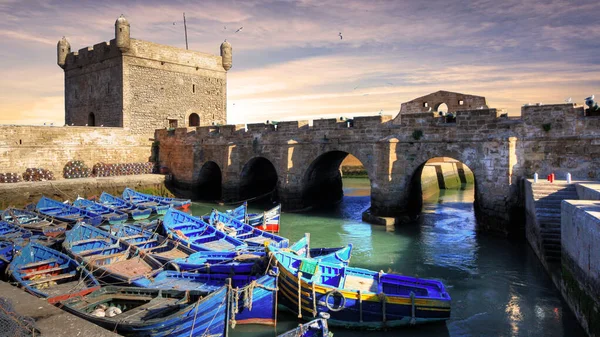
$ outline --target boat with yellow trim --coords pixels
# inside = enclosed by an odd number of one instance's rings
[[[280,269],[278,301],[302,318],[308,320],[316,318],[318,313],[325,312],[330,314],[329,322],[331,326],[340,326],[352,328],[380,329],[399,326],[419,324],[446,320],[450,318],[451,299],[442,282],[350,267],[343,264],[329,263],[299,256],[270,246],[269,250]]]

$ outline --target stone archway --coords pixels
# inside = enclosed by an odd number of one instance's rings
[[[191,113],[188,117],[188,126],[191,127],[196,127],[200,126],[200,118],[198,114],[196,113]]]
[[[220,200],[222,195],[222,176],[221,169],[218,164],[213,161],[208,161],[203,164],[200,170],[195,191],[196,198],[200,200],[209,200],[211,201]]]
[[[341,165],[344,160],[350,153],[342,150],[332,150],[324,153],[316,157],[310,164],[304,173],[302,183],[302,204],[306,206],[322,206],[331,205],[340,202],[344,195],[341,169]],[[367,168],[360,159],[356,158],[363,166],[367,171]],[[369,178],[369,187],[372,181]]]
[[[263,157],[254,157],[245,164],[240,174],[239,197],[243,200],[264,196],[275,191],[278,183],[278,175],[274,165],[267,159]]]

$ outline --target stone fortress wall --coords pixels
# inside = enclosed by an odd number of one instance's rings
[[[292,210],[304,207],[303,195],[310,184],[323,184],[335,180],[339,165],[333,158],[328,165],[316,165],[324,171],[319,178],[315,178],[314,164],[332,153],[349,153],[357,157],[364,165],[371,180],[371,197],[372,211],[379,215],[392,215],[410,210],[418,186],[414,183],[426,161],[434,157],[451,157],[467,165],[474,173],[476,184],[476,207],[488,229],[506,233],[511,232],[524,216],[518,202],[521,197],[520,180],[537,172],[543,177],[553,171],[559,178],[570,172],[574,177],[591,178],[600,176],[600,161],[595,160],[600,154],[600,118],[584,116],[584,109],[573,104],[523,106],[521,118],[504,117],[495,109],[480,109],[456,112],[456,123],[451,123],[434,113],[401,114],[394,119],[390,116],[356,117],[352,125],[333,119],[314,120],[312,127],[307,121],[280,122],[276,125],[259,124],[214,126],[194,128],[180,128],[173,131],[157,130],[155,137],[160,143],[159,152],[161,165],[169,167],[177,181],[192,188],[201,178],[201,168],[208,162],[215,162],[221,170],[223,182],[223,198],[231,200],[239,197],[240,173],[253,158],[262,157],[270,161],[277,172],[277,191],[284,204]]]

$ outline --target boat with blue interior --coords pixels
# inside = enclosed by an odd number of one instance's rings
[[[251,226],[240,221],[226,214],[213,209],[210,216],[210,224],[219,230],[225,232],[229,235],[238,239],[244,242],[250,246],[260,247],[264,247],[266,243],[281,248],[287,248],[289,245],[289,240],[285,238],[272,233],[267,232]]]
[[[352,328],[378,329],[448,320],[450,316],[451,299],[442,282],[387,273],[316,261],[308,258],[303,258],[274,247],[269,247],[280,271],[279,286],[279,302],[295,313],[301,318],[313,320],[320,311],[331,314],[330,325]]]
[[[73,206],[83,210],[91,211],[92,212],[101,215],[104,220],[105,221],[112,225],[121,224],[127,221],[129,217],[127,213],[117,210],[108,207],[102,204],[89,200],[82,198],[78,198],[73,202]]]
[[[152,212],[152,208],[145,208],[139,207],[118,197],[112,195],[105,192],[103,192],[99,198],[98,203],[110,208],[116,210],[129,214],[130,218],[134,220],[141,220],[149,218]]]
[[[93,212],[87,210],[83,210],[65,203],[63,203],[43,196],[36,205],[36,211],[47,216],[49,216],[68,223],[73,224],[79,221],[83,221],[94,226],[97,226],[101,224],[103,220],[102,216]]]
[[[63,235],[67,228],[67,223],[44,215],[37,212],[23,209],[13,208],[12,207],[4,210],[1,215],[2,220],[22,227],[31,231],[33,235],[41,235],[49,237],[59,237]]]
[[[184,210],[188,210],[191,204],[191,199],[184,199],[164,197],[141,193],[127,187],[123,192],[122,196],[124,200],[137,200],[149,202],[154,202],[158,203],[162,205],[166,205],[177,209]]]
[[[246,249],[248,246],[245,242],[228,235],[198,218],[192,216],[186,213],[170,208],[164,216],[163,223],[164,231],[169,238],[173,238],[185,244],[192,249],[199,251],[233,251]]]

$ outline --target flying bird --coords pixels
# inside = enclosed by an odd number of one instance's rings
[[[176,25],[175,21],[174,23],[173,21],[173,25]]]
[[[341,32],[340,31],[338,35],[342,41],[343,37]]]
[[[360,85],[356,85],[358,86],[354,87],[353,91],[354,90],[356,90]]]
[[[235,31],[235,33],[240,32],[243,28],[243,26],[241,27]]]
[[[566,99],[565,98],[565,102],[570,103],[572,103],[572,98],[570,97]]]
[[[224,28],[225,31],[227,29],[225,25]]]

